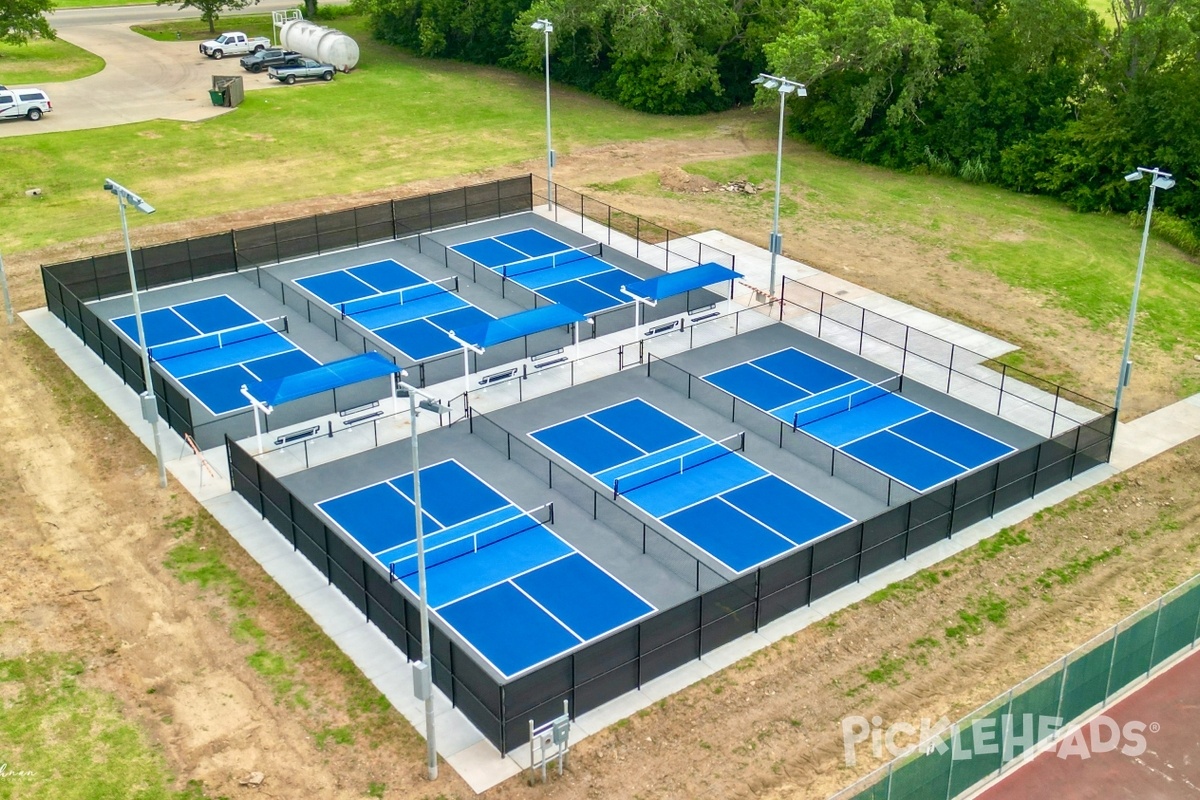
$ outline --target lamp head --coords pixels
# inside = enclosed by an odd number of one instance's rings
[[[755,78],[751,81],[752,85],[760,85],[766,82],[766,78],[761,74]]]
[[[1161,176],[1156,177],[1152,183],[1155,188],[1164,190],[1168,190],[1175,186],[1175,182],[1171,177]]]
[[[1125,176],[1125,180],[1131,183],[1136,182],[1141,180],[1142,176],[1141,172],[1136,170],[1126,175]]]
[[[537,19],[531,26],[532,29],[539,31],[543,31],[547,33],[553,33],[553,25],[548,19]]]
[[[139,211],[146,214],[153,214],[157,210],[152,206],[143,200],[138,199],[137,203],[134,203],[134,207]]]

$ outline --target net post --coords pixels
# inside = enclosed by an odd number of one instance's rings
[[[555,519],[554,502],[552,501],[548,504],[549,516],[549,523],[547,524],[554,525],[555,523]]]

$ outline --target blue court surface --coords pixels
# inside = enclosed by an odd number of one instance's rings
[[[432,610],[507,679],[654,612],[655,608],[546,527],[533,512],[523,511],[454,459],[421,468],[422,522],[426,552],[428,599]],[[316,503],[317,507],[416,594],[418,590],[412,472]]]
[[[448,333],[464,326],[495,318],[456,294],[457,277],[433,282],[393,260],[387,260],[295,279],[296,283],[330,306],[343,318],[352,320],[381,338],[411,361],[419,362],[460,350],[461,346],[451,339]]]
[[[923,492],[1013,452],[1014,447],[894,393],[899,378],[875,385],[792,347],[703,376],[706,381],[867,464],[916,491]]]
[[[525,229],[451,246],[453,250],[554,302],[586,315],[622,306],[633,301],[620,291],[621,287],[641,279],[588,253],[534,229]]]
[[[618,496],[622,496],[655,517],[734,572],[741,573],[854,522],[852,518],[754,464],[736,451],[741,435],[717,443],[640,398],[636,398],[532,432],[531,437],[591,475]]]
[[[259,383],[314,368],[320,363],[298,348],[279,331],[279,321],[262,321],[226,294],[142,313],[150,358],[181,384],[214,415],[251,407],[239,388],[244,385],[251,389]],[[111,320],[113,324],[135,343],[139,342],[135,317],[130,315]]]

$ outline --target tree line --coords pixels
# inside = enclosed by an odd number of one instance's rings
[[[538,17],[552,20],[551,72],[555,79],[637,110],[665,114],[693,114],[726,109],[755,100],[751,78],[764,71],[807,84],[808,98],[788,104],[788,131],[840,156],[903,170],[924,170],[1056,197],[1083,211],[1135,212],[1145,207],[1146,185],[1128,185],[1122,177],[1136,166],[1159,166],[1176,174],[1177,187],[1156,198],[1160,232],[1195,253],[1200,210],[1200,0],[1111,0],[1111,13],[1103,20],[1080,0],[533,0],[382,0],[356,0],[370,17],[376,37],[426,55],[540,72],[544,39],[529,27]]]

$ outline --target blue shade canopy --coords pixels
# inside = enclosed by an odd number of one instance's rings
[[[456,338],[473,346],[482,349],[528,335],[587,320],[584,315],[563,305],[555,304],[507,316],[502,318],[465,326],[460,330],[452,332]]]
[[[276,379],[265,381],[247,390],[258,400],[269,407],[386,375],[400,373],[401,369],[379,353],[372,352],[338,361]]]
[[[634,282],[624,287],[629,293],[639,298],[655,302],[699,288],[743,277],[740,273],[712,262],[653,278]]]

